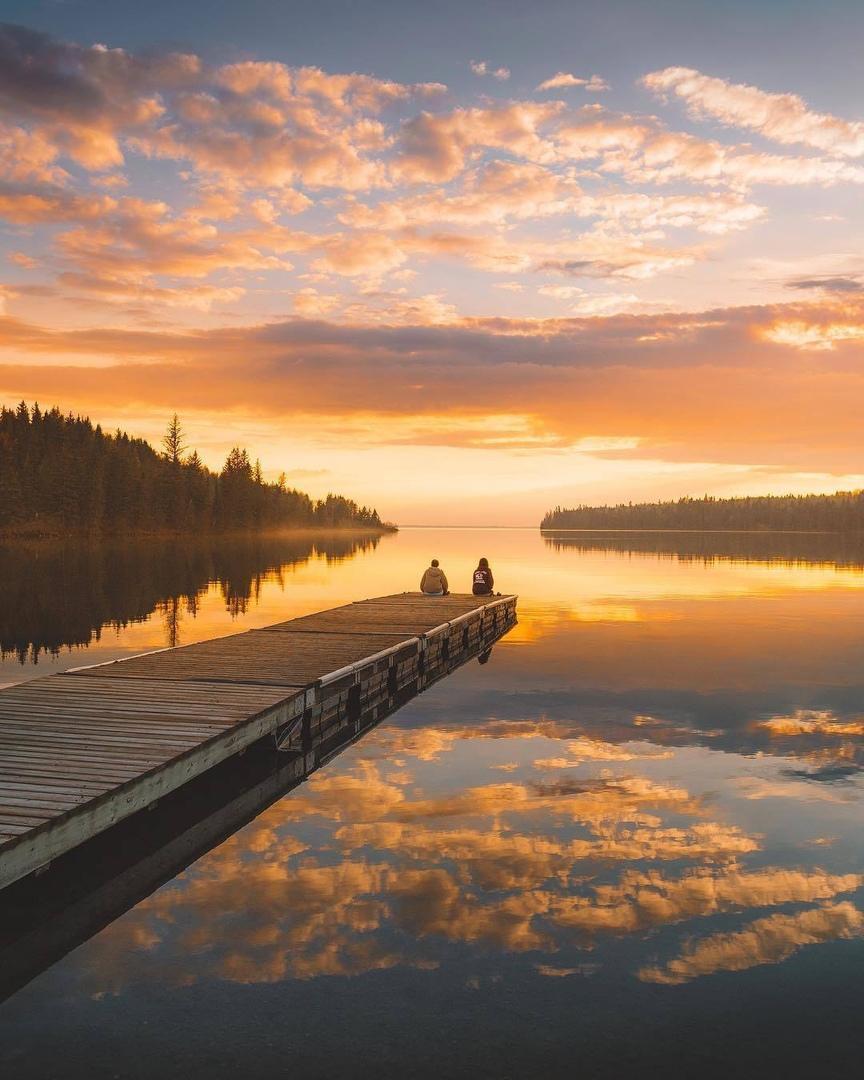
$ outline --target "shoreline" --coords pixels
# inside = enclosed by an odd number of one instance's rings
[[[848,532],[833,530],[791,530],[759,528],[747,529],[724,529],[706,528],[702,529],[656,528],[651,529],[599,527],[587,528],[542,527],[538,528],[541,533],[608,534],[673,534],[696,535],[728,535],[769,536],[776,535],[852,537],[864,539],[864,533],[856,530]]]
[[[350,525],[342,526],[302,525],[276,528],[224,530],[193,532],[173,530],[156,530],[120,532],[112,531],[34,529],[26,527],[18,527],[0,530],[0,544],[11,543],[103,543],[161,541],[218,541],[232,539],[272,539],[281,537],[352,536],[383,536],[399,532],[398,526],[372,526]]]

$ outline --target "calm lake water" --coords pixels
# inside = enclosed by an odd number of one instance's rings
[[[244,827],[46,971],[0,1007],[0,1071],[7,1077],[466,1077],[858,1075],[864,1001],[864,559],[860,550],[819,537],[542,536],[535,530],[429,530],[365,541],[339,538],[93,549],[0,550],[0,684],[159,647],[217,636],[374,595],[415,588],[430,557],[439,557],[454,589],[466,590],[478,555],[488,555],[500,590],[519,592],[519,622],[482,666],[473,661],[414,700]]]

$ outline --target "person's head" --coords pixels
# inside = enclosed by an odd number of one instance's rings
[[[479,568],[484,569],[489,569],[489,564],[487,558],[480,558],[478,564]]]
[[[431,565],[434,569],[439,567],[439,560],[435,558],[434,557],[431,561]]]

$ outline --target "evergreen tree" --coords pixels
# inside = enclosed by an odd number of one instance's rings
[[[559,506],[545,515],[541,523],[542,529],[726,531],[864,532],[864,492],[856,491],[828,495],[766,496],[720,499],[707,496],[697,499],[686,497],[676,501],[593,507],[584,505],[568,509]]]
[[[162,440],[163,447],[166,458],[174,464],[179,464],[182,456],[186,449],[185,434],[183,430],[177,413],[174,413],[169,423],[165,435]]]
[[[187,447],[178,415],[172,416],[159,454],[146,442],[119,431],[109,435],[82,416],[63,415],[57,407],[47,410],[21,402],[16,409],[0,408],[0,529],[26,530],[50,534],[76,530],[99,532],[200,532],[254,528],[288,528],[313,524],[380,527],[379,515],[337,495],[316,504],[306,494],[288,488],[284,472],[276,483],[266,483],[260,461],[253,466],[245,449],[233,447],[219,475],[206,468],[195,450],[184,458]]]

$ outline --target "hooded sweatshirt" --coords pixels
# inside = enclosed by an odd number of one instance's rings
[[[420,586],[421,591],[425,593],[436,593],[441,592],[446,593],[449,588],[446,576],[440,567],[434,567],[430,566],[424,573]]]
[[[487,567],[478,567],[473,573],[473,584],[472,591],[474,595],[491,595],[494,585],[494,579],[491,570]]]

